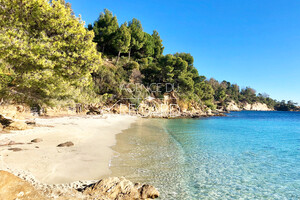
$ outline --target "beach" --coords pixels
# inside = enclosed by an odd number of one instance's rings
[[[21,131],[13,131],[10,133],[0,135],[0,141],[13,141],[17,144],[5,146],[0,146],[0,169],[9,171],[15,174],[22,172],[32,175],[36,181],[46,184],[55,184],[68,183],[81,180],[97,180],[109,176],[111,172],[109,168],[110,162],[114,155],[114,151],[110,147],[116,144],[116,135],[126,129],[137,120],[137,117],[126,115],[119,115],[107,114],[103,116],[77,116],[54,118],[35,118],[37,126],[27,130]],[[73,146],[65,147],[57,147],[58,145],[69,141],[73,143]],[[35,139],[42,140],[36,143],[30,141]],[[13,151],[12,148],[15,148],[20,151]]]

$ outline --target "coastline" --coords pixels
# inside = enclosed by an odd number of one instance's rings
[[[69,183],[81,180],[98,180],[109,175],[111,172],[109,168],[109,164],[115,152],[110,148],[116,144],[116,134],[120,133],[124,130],[130,127],[131,124],[137,120],[136,116],[106,114],[103,116],[76,116],[45,119],[41,118],[36,118],[37,127],[22,131],[13,131],[12,133],[0,135],[0,141],[10,140],[22,144],[17,144],[5,146],[0,146],[1,160],[0,165],[0,169],[9,171],[17,175],[20,171],[27,172],[33,176],[35,180],[44,184],[54,184]],[[58,147],[56,146],[67,141],[71,141],[75,145],[68,147]],[[41,138],[42,142],[32,143],[31,141],[37,138]],[[16,152],[8,149],[19,148],[22,150]]]

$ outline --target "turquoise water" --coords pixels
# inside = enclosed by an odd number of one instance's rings
[[[136,181],[148,182],[158,187],[161,193],[161,199],[281,199],[300,199],[300,113],[292,112],[264,112],[244,111],[231,113],[226,117],[215,117],[203,119],[154,120],[150,123],[145,121],[135,125],[128,133],[121,134],[123,142],[131,143],[130,147],[115,160],[115,169],[119,168],[120,172],[125,173],[127,178]],[[125,157],[131,161],[122,166]]]

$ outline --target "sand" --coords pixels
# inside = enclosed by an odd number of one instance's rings
[[[115,135],[130,127],[131,124],[137,120],[137,117],[126,115],[116,115],[108,114],[101,117],[97,116],[68,117],[45,119],[37,118],[36,120],[38,127],[23,131],[15,131],[9,134],[4,134],[0,135],[0,140],[10,140],[24,144],[0,147],[0,169],[15,172],[25,172],[33,175],[36,180],[42,183],[49,184],[53,184],[68,183],[80,180],[97,180],[109,176],[111,172],[109,168],[110,162],[112,158],[116,153],[110,148],[116,143],[116,139]],[[74,146],[68,147],[57,147],[57,145],[68,141],[74,142]],[[30,143],[30,141],[39,137],[44,141],[37,143]],[[21,148],[21,151],[15,151],[7,150],[10,148]]]

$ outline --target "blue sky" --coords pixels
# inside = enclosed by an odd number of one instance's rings
[[[243,87],[249,86],[261,93],[265,92],[277,100],[293,100],[300,104],[300,0],[294,0],[179,0],[147,0],[143,1],[133,0],[65,0],[71,3],[76,15],[81,14],[82,18],[87,24],[95,21],[105,7],[116,15],[120,24],[133,18],[141,20],[144,30],[150,34],[154,30],[158,31],[163,41],[165,48],[164,54],[180,52],[188,52],[194,56],[194,64],[202,75],[208,78],[212,77],[220,81],[226,80],[232,83],[236,83]]]

